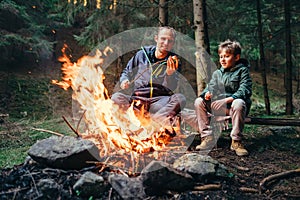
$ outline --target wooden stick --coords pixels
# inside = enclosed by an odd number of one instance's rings
[[[262,191],[266,190],[266,186],[272,181],[276,180],[277,179],[281,179],[289,177],[294,176],[300,175],[300,168],[298,168],[298,169],[286,171],[279,173],[271,175],[263,179],[259,184],[259,190]]]
[[[240,187],[239,190],[243,192],[250,193],[258,193],[259,191],[257,189],[253,188],[244,187]]]
[[[192,189],[195,190],[199,191],[208,190],[214,190],[221,189],[221,184],[209,184],[201,186],[196,186]]]
[[[85,109],[79,120],[77,124],[76,131],[78,133],[79,126],[83,117],[86,112],[86,111]]]
[[[79,133],[74,129],[64,116],[62,116],[63,119],[71,129],[77,136],[78,137],[80,137]]]
[[[61,137],[64,136],[63,134],[56,132],[48,130],[37,128],[30,128],[33,130],[44,132],[53,134]]]

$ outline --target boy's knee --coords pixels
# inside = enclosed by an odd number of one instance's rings
[[[194,106],[196,107],[200,107],[198,106],[203,105],[204,101],[204,99],[200,97],[196,98],[196,100],[194,102]]]
[[[242,110],[246,109],[246,104],[244,100],[240,99],[236,99],[232,102],[232,106],[231,107],[235,110]]]

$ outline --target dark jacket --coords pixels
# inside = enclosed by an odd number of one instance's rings
[[[146,90],[154,85],[159,87],[164,86],[168,90],[172,91],[176,89],[178,81],[179,80],[178,75],[179,69],[169,77],[166,73],[166,62],[169,56],[175,55],[174,53],[170,52],[167,57],[161,60],[156,59],[155,54],[156,46],[146,46],[137,52],[129,61],[126,67],[121,74],[120,79],[120,83],[126,79],[130,81],[134,80],[134,89],[143,88]],[[152,75],[152,85],[151,82],[151,73]],[[155,96],[155,89],[153,93]],[[161,95],[160,93],[156,95]],[[151,66],[149,63],[150,60]]]
[[[242,99],[246,102],[248,110],[249,111],[251,105],[252,85],[252,80],[250,76],[249,68],[250,68],[249,62],[245,59],[240,59],[233,68],[225,69],[222,67],[214,72],[213,71],[212,78],[203,92],[200,96],[204,97],[205,93],[209,91],[213,94],[213,100],[222,99],[228,97],[232,97],[235,99]]]

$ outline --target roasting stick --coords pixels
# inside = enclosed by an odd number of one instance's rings
[[[49,130],[47,130],[39,128],[30,128],[33,130],[44,132],[53,134],[61,137],[64,136],[63,134]]]

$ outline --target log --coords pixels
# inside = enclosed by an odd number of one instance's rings
[[[277,118],[263,118],[247,117],[245,121],[246,124],[250,124],[265,125],[269,125],[286,126],[300,126],[300,119],[295,119]]]
[[[300,119],[296,119],[280,118],[262,118],[250,117],[246,117],[245,122],[247,124],[265,125],[269,125],[286,126],[300,126]],[[229,116],[215,116],[215,120],[218,122],[227,121],[231,123],[231,117]]]

